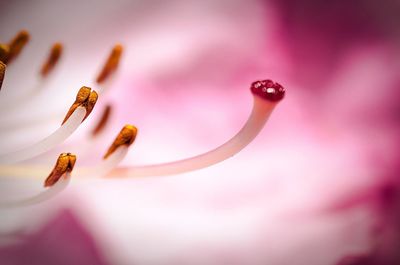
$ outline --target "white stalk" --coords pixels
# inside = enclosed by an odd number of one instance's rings
[[[78,179],[83,178],[97,178],[105,176],[118,166],[118,165],[125,157],[128,151],[128,147],[124,146],[120,146],[115,152],[106,159],[102,160],[98,165],[91,167],[75,167],[74,174]],[[48,168],[44,166],[32,165],[21,165],[17,166],[13,165],[0,165],[0,177],[18,177],[25,178],[29,176],[42,176],[48,174]]]
[[[46,201],[52,198],[61,192],[67,187],[70,182],[71,176],[67,172],[66,176],[61,177],[54,185],[39,193],[35,195],[25,198],[18,199],[7,201],[0,201],[0,209],[20,207],[30,206],[36,204]]]
[[[78,107],[65,123],[58,129],[53,133],[44,139],[32,145],[17,151],[12,152],[3,154],[0,154],[0,163],[2,164],[13,163],[26,160],[37,156],[50,150],[59,144],[65,141],[79,126],[84,118],[86,114],[86,109],[83,107]]]
[[[127,153],[129,148],[126,146],[120,146],[117,150],[106,159],[105,159],[98,165],[93,167],[87,168],[77,168],[76,171],[77,176],[80,178],[86,177],[87,178],[98,178],[106,176],[108,174],[119,165],[119,164],[125,157]]]

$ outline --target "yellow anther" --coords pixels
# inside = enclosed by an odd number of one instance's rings
[[[103,83],[111,75],[115,72],[118,67],[119,63],[123,50],[123,49],[122,45],[118,44],[113,47],[113,48],[106,62],[101,71],[97,77],[96,82],[99,84]]]
[[[30,36],[28,32],[24,30],[23,30],[18,33],[8,45],[9,49],[8,55],[6,57],[3,62],[7,64],[9,63],[17,57],[20,53],[29,40],[30,38]]]
[[[9,55],[10,48],[9,47],[7,44],[1,44],[0,42],[0,61],[5,63]]]
[[[64,176],[69,177],[68,175],[71,173],[74,167],[76,160],[76,156],[70,153],[63,153],[61,154],[60,154],[52,171],[46,179],[44,183],[45,188],[46,187],[50,187],[57,183],[60,178]]]
[[[121,130],[111,145],[106,153],[103,158],[105,159],[115,152],[120,146],[130,146],[135,140],[138,131],[136,127],[132,125],[125,125]]]
[[[44,63],[41,69],[41,73],[42,77],[46,77],[54,68],[58,62],[61,56],[63,49],[63,47],[61,43],[55,43],[52,47],[50,51],[49,55],[47,59]]]
[[[91,88],[83,86],[84,87],[81,87],[77,94],[75,102],[72,104],[63,121],[62,124],[64,124],[78,107],[84,107],[86,110],[86,114],[82,122],[87,118],[93,109],[97,101],[98,97],[98,95],[96,91],[92,91]]]

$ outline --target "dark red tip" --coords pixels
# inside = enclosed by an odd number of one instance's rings
[[[264,99],[273,102],[277,102],[283,99],[285,94],[285,89],[278,83],[268,79],[266,80],[256,81],[251,84],[251,90],[253,94],[259,96]]]

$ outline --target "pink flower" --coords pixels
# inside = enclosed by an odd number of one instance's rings
[[[234,157],[214,166],[191,172],[167,177],[121,178],[125,173],[121,169],[111,172],[112,178],[86,180],[73,170],[72,184],[54,199],[31,207],[4,209],[0,223],[5,243],[13,245],[0,252],[12,264],[17,264],[18,256],[30,256],[32,263],[68,259],[69,255],[95,260],[105,259],[111,264],[314,264],[334,264],[357,261],[360,255],[379,264],[383,255],[389,261],[395,251],[385,246],[389,242],[398,243],[396,226],[396,216],[387,210],[397,206],[398,133],[399,127],[397,119],[398,51],[393,47],[393,34],[384,35],[374,42],[358,32],[357,22],[349,31],[345,26],[359,17],[368,4],[352,9],[354,16],[344,17],[346,24],[335,23],[332,17],[339,19],[345,4],[329,4],[330,10],[317,1],[309,7],[286,1],[264,3],[260,1],[176,1],[166,3],[154,1],[97,2],[73,5],[65,3],[7,3],[0,13],[2,41],[11,38],[20,28],[27,28],[32,36],[31,42],[7,70],[0,96],[3,111],[2,124],[12,124],[1,128],[1,153],[24,147],[43,138],[57,128],[79,87],[86,84],[94,89],[103,88],[92,81],[111,46],[120,41],[124,46],[123,58],[113,84],[99,99],[91,116],[65,144],[6,173],[3,165],[0,176],[17,174],[19,169],[40,166],[49,172],[60,152],[77,152],[77,168],[96,166],[112,140],[124,124],[131,123],[139,128],[138,137],[120,167],[172,161],[202,153],[222,143],[240,129],[251,109],[250,83],[256,80],[270,78],[279,82],[287,89],[287,95],[274,112],[266,127],[250,145]],[[97,252],[67,252],[61,243],[35,260],[35,251],[18,253],[51,228],[45,225],[65,207],[93,238],[85,240],[87,249],[100,249],[102,259]],[[8,102],[18,102],[34,89],[36,74],[50,45],[60,40],[66,49],[62,59],[48,81],[32,100],[26,100],[20,109]],[[42,189],[44,176],[24,177],[2,178],[2,199],[32,194]],[[88,136],[106,104],[112,104],[114,108],[105,132],[94,141]],[[378,16],[368,22],[365,36],[375,36],[367,30],[387,18]],[[77,227],[66,225],[65,231],[57,234],[61,242]],[[15,244],[13,233],[21,230],[29,235]],[[67,244],[82,240],[78,236]]]

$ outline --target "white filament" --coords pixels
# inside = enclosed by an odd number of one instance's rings
[[[91,178],[99,178],[105,176],[118,166],[118,165],[125,157],[128,151],[128,147],[126,146],[120,146],[117,150],[106,159],[105,159],[98,165],[94,167],[88,168],[78,168],[74,171],[76,171],[76,175],[80,178],[84,177]]]
[[[44,139],[32,145],[20,150],[4,154],[0,154],[0,163],[13,163],[29,159],[37,156],[45,152],[50,150],[59,144],[63,142],[78,128],[84,118],[86,114],[86,109],[83,107],[78,107],[64,124],[58,129],[53,133]]]
[[[118,165],[125,157],[128,151],[128,147],[124,146],[121,146],[112,154],[106,159],[97,165],[93,167],[75,167],[74,171],[74,175],[78,178],[97,178],[105,176],[118,166]],[[23,178],[29,176],[42,176],[48,174],[48,168],[44,166],[32,165],[24,164],[22,165],[0,165],[0,177],[21,177]]]
[[[9,100],[5,102],[0,105],[0,110],[3,111],[7,111],[8,115],[16,111],[20,111],[26,105],[28,101],[31,102],[36,99],[37,95],[38,97],[41,91],[42,92],[47,85],[48,83],[48,79],[45,79],[41,77],[35,82],[37,82],[30,91],[27,91],[17,99],[11,100]],[[5,124],[2,124],[3,128]]]
[[[11,208],[29,206],[39,203],[43,202],[52,198],[64,190],[68,185],[70,181],[71,177],[69,173],[67,173],[66,176],[61,177],[54,185],[41,192],[38,194],[25,198],[18,199],[7,201],[1,202],[0,200],[0,209],[3,208]]]
[[[254,100],[252,112],[247,121],[240,131],[232,138],[220,146],[206,153],[185,159],[167,163],[141,166],[119,169],[111,173],[110,177],[135,177],[154,176],[173,175],[200,169],[213,165],[231,157],[240,151],[250,143],[257,136],[264,126],[273,110],[277,103],[275,103],[264,100],[257,96],[254,96]]]

